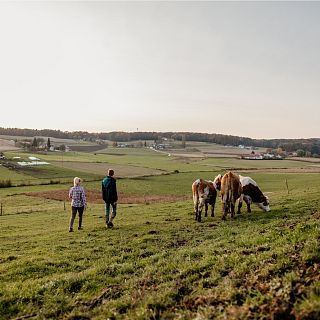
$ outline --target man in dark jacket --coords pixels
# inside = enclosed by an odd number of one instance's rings
[[[105,223],[108,228],[114,227],[113,226],[113,219],[115,218],[116,214],[118,196],[117,195],[116,180],[113,176],[114,174],[114,170],[110,169],[108,171],[108,176],[105,177],[102,182],[102,197],[105,203],[106,212]],[[110,217],[110,204],[112,207],[112,214]]]

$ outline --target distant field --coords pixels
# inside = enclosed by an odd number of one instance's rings
[[[26,176],[22,173],[16,172],[18,171],[10,170],[6,168],[1,165],[0,168],[0,180],[8,180],[6,179],[15,180],[22,180],[26,178]]]
[[[164,151],[173,155],[182,156],[188,156],[195,155],[193,156],[212,157],[238,157],[241,155],[246,155],[251,153],[252,151],[251,149],[242,148],[230,146],[225,146],[212,143],[200,142],[186,142],[186,148],[173,149],[169,149]],[[259,148],[254,150],[257,153],[261,152],[265,152],[265,149]]]
[[[28,161],[30,156],[36,156],[42,161],[47,161],[51,165],[32,167],[17,167],[17,170],[12,171],[11,180],[20,180],[18,175],[23,175],[23,179],[29,178],[29,183],[34,183],[34,179],[59,179],[65,181],[75,176],[80,176],[87,180],[98,179],[106,174],[109,167],[114,167],[117,177],[130,177],[162,174],[176,172],[216,172],[223,173],[227,170],[231,170],[254,172],[258,170],[265,172],[299,172],[304,173],[311,172],[320,172],[320,167],[313,163],[299,161],[285,160],[243,160],[236,158],[215,158],[179,156],[169,156],[165,153],[157,152],[149,149],[133,148],[108,148],[96,153],[74,152],[50,152],[37,154],[18,151],[6,152],[6,156],[14,163],[18,161]],[[6,173],[10,173],[3,169],[3,179],[6,179]],[[21,157],[15,160],[14,157]]]
[[[310,162],[313,163],[320,164],[320,158],[302,157],[293,157],[290,159],[298,161]]]
[[[291,160],[250,160],[240,159],[218,158],[210,159],[205,159],[201,161],[202,165],[225,168],[235,168],[239,170],[244,169],[275,169],[275,170],[280,169],[305,169],[309,168],[310,170],[316,167],[306,162],[299,162]]]
[[[105,149],[105,146],[103,145],[95,145],[97,144],[91,145],[86,145],[78,144],[76,145],[69,145],[71,151],[82,152],[96,152],[100,150]]]
[[[162,170],[151,169],[137,166],[125,165],[120,165],[109,163],[75,162],[68,161],[63,163],[61,162],[52,162],[53,165],[64,168],[71,169],[83,172],[91,173],[103,176],[106,175],[109,168],[113,168],[115,171],[118,177],[131,177],[149,175],[155,175],[164,173]]]
[[[0,180],[10,180],[13,186],[25,184],[29,185],[47,183],[57,183],[69,181],[72,181],[75,176],[80,176],[84,179],[89,180],[100,179],[102,175],[97,175],[94,173],[89,173],[80,171],[76,168],[65,168],[56,166],[49,164],[51,165],[27,166],[23,167],[21,166],[17,166],[16,169],[10,169],[0,166]]]
[[[76,144],[81,143],[79,140],[67,139],[58,138],[54,138],[50,137],[50,139],[52,142],[59,143],[64,143],[68,144],[68,143],[72,144]],[[32,140],[33,138],[34,137],[26,136],[20,136],[0,135],[0,139],[11,140],[22,140],[27,139]],[[36,137],[40,137],[46,140],[49,137],[42,136],[38,136]]]
[[[15,145],[14,141],[2,139],[0,139],[0,152],[2,152],[12,150],[18,150],[18,149]]]

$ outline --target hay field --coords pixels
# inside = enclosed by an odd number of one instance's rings
[[[150,175],[156,175],[161,174],[165,171],[129,165],[120,165],[112,163],[104,162],[106,163],[80,162],[74,162],[70,161],[60,162],[54,162],[53,160],[52,165],[63,168],[71,169],[79,171],[84,172],[95,174],[103,176],[106,175],[109,168],[113,168],[115,171],[118,177],[132,177]]]

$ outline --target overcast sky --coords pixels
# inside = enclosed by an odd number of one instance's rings
[[[259,138],[297,138],[320,137],[320,2],[94,2],[74,2],[0,2],[0,89],[1,127],[46,128],[74,131],[83,130],[92,132],[127,131],[185,131],[217,133]]]

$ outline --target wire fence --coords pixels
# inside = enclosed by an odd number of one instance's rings
[[[54,203],[52,203],[47,207],[45,207],[39,203],[35,205],[31,206],[14,206],[11,204],[4,204],[2,201],[0,204],[0,218],[5,217],[24,214],[28,215],[31,214],[39,213],[43,213],[54,210],[57,211],[62,212],[66,212],[70,210],[71,210],[70,202],[68,201],[54,200]],[[92,205],[87,205],[85,209],[87,211],[91,211],[93,207]],[[45,201],[49,199],[43,199]]]
[[[6,207],[3,203],[0,203],[0,217],[13,215],[26,214],[38,213],[48,210],[46,209],[40,208],[37,206],[31,207],[33,208],[27,207],[29,208],[24,207],[20,207],[16,206],[16,207],[8,204]],[[66,201],[59,201],[59,203],[57,203],[55,207],[60,209],[61,210],[66,211],[67,210]]]

